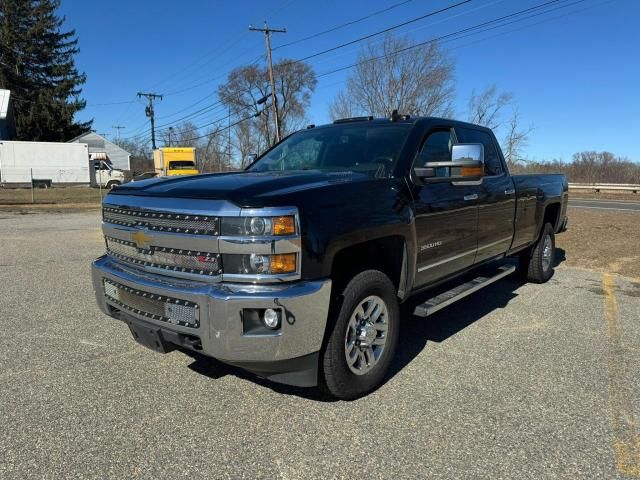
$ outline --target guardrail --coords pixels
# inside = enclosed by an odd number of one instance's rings
[[[599,183],[568,183],[569,189],[582,190],[592,190],[596,192],[605,191],[628,191],[637,194],[640,190],[640,185],[628,184],[621,184]]]

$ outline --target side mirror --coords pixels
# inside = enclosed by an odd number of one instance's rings
[[[484,150],[482,144],[473,144],[457,144],[453,145],[451,155],[451,161],[447,161],[427,162],[423,167],[414,169],[416,176],[426,183],[470,181],[478,181],[482,179],[484,174]]]
[[[256,154],[247,154],[243,159],[242,163],[242,167],[247,166],[251,164],[257,159],[258,155]]]

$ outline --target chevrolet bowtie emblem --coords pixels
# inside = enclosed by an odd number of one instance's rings
[[[140,230],[132,234],[131,237],[132,240],[136,245],[139,249],[143,249],[148,248],[151,237],[147,235],[144,231]]]

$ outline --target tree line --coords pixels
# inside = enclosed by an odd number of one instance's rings
[[[586,151],[575,153],[569,163],[556,159],[549,161],[536,161],[520,162],[512,166],[511,170],[515,173],[565,173],[570,183],[611,183],[640,185],[640,164],[633,162],[625,157],[619,157],[610,152]]]

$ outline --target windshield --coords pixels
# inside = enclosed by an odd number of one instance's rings
[[[173,161],[169,163],[169,169],[178,170],[190,169],[195,169],[195,165],[194,165],[193,161]]]
[[[390,177],[410,128],[408,124],[341,124],[323,128],[303,130],[292,135],[266,154],[250,167],[248,171],[284,171],[301,170],[346,171],[361,172],[377,178]]]

